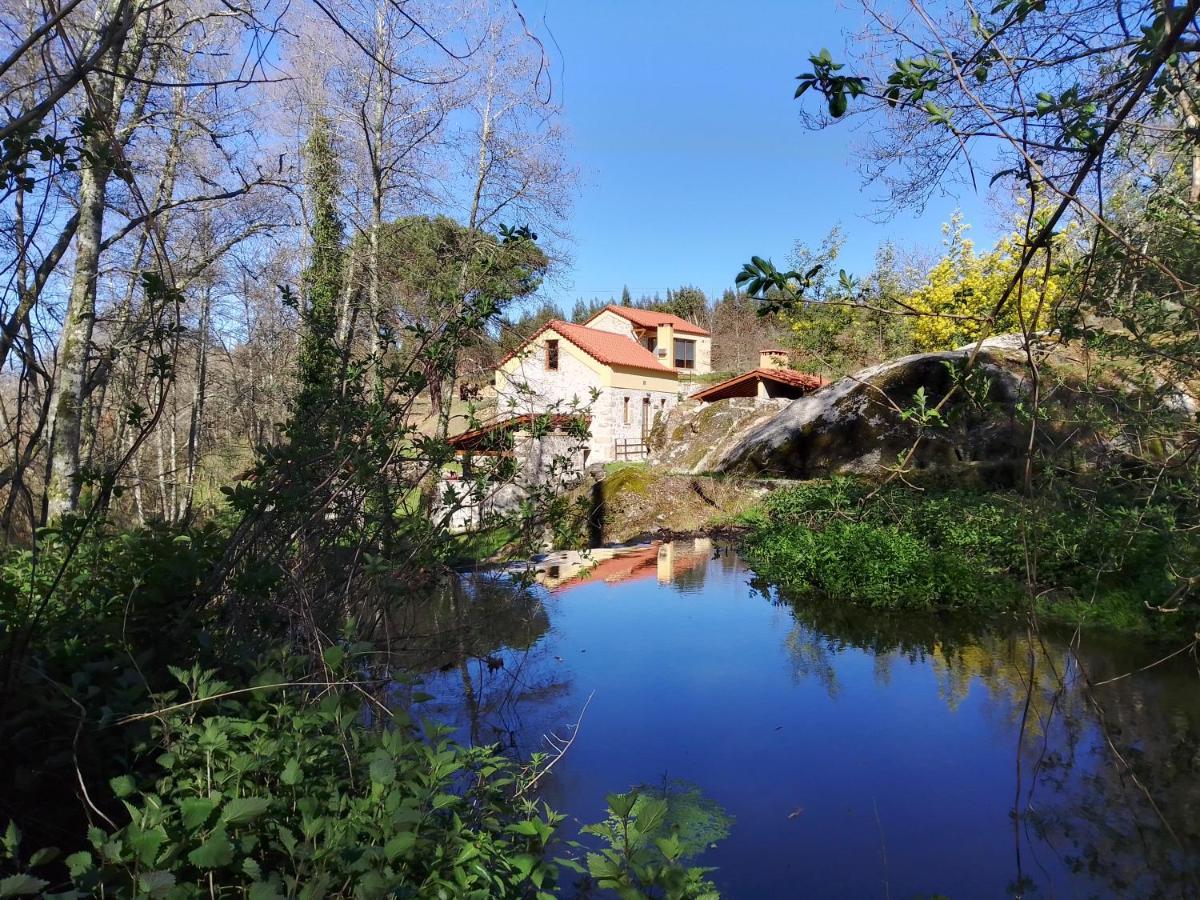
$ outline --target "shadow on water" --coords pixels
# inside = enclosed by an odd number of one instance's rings
[[[790,598],[746,569],[729,546],[700,539],[545,556],[534,563],[531,587],[519,588],[504,573],[468,579],[389,629],[423,647],[438,634],[432,654],[392,646],[396,659],[425,676],[418,687],[396,687],[395,702],[407,704],[428,693],[421,712],[452,722],[466,741],[501,743],[519,755],[547,749],[543,738],[576,721],[587,697],[594,695],[576,742],[545,784],[546,799],[580,823],[601,819],[605,794],[671,777],[694,782],[735,818],[731,834],[701,857],[727,896],[1057,896],[1062,895],[1199,896],[1200,876],[1200,674],[1188,653],[1141,672],[1166,652],[1139,642],[1048,632],[1033,638],[1017,624],[891,617],[837,603]]]
[[[587,518],[588,540],[589,546],[598,547],[604,543],[604,536],[603,525],[605,518],[605,503],[603,487],[603,482],[598,481],[592,485],[589,511]]]

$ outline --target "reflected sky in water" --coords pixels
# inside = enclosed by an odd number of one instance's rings
[[[1200,685],[1195,660],[1184,654],[1161,666],[1096,688],[1094,704],[1082,686],[1112,678],[1161,658],[1165,648],[1086,637],[1071,651],[1068,636],[1045,636],[1032,654],[1024,630],[886,618],[835,604],[791,603],[745,568],[730,548],[702,539],[613,551],[553,554],[536,563],[536,584],[518,600],[503,579],[476,580],[439,615],[462,627],[419,689],[434,695],[421,712],[457,724],[465,741],[499,742],[520,755],[546,748],[545,734],[567,735],[591,695],[576,742],[544,783],[545,799],[580,823],[603,818],[606,794],[670,777],[695,783],[736,818],[730,836],[702,857],[726,897],[1200,896],[1195,876],[1200,848]]]

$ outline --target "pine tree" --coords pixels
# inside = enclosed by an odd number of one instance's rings
[[[621,305],[625,307],[630,307],[633,305],[631,295],[627,285],[623,287],[621,301]]]

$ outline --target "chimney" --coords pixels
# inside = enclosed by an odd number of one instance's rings
[[[786,350],[774,348],[760,350],[760,354],[759,367],[767,369],[776,368],[788,368],[789,364],[789,354]]]
[[[667,322],[657,325],[656,344],[656,353],[661,363],[668,368],[674,368],[674,327],[671,323]]]

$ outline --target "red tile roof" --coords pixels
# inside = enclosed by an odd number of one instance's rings
[[[523,414],[497,420],[474,430],[463,432],[448,438],[448,443],[457,450],[494,450],[495,446],[488,441],[491,436],[528,428],[536,421],[543,420],[543,424],[552,429],[565,429],[582,420],[586,423],[590,421],[590,416],[584,416],[564,414]]]
[[[603,582],[611,584],[655,576],[657,572],[658,544],[626,553],[622,553],[603,561],[564,581],[551,589],[552,593],[561,593],[584,584]]]
[[[604,582],[611,586],[616,584],[633,580],[639,580],[659,575],[658,556],[662,542],[655,542],[649,546],[621,552],[586,569],[550,588],[551,594],[559,594],[586,584]],[[671,581],[709,559],[709,553],[698,553],[679,548],[673,561],[670,575]]]
[[[648,371],[660,375],[667,373],[674,375],[674,370],[661,365],[653,353],[635,341],[623,335],[568,323],[558,320],[551,320],[521,347],[522,349],[549,328],[567,339],[596,360],[605,364]],[[515,352],[505,357],[501,364],[516,356]]]
[[[699,326],[673,314],[610,304],[588,320],[588,324],[605,311],[610,311],[623,317],[642,328],[655,328],[660,324],[672,324],[676,332],[704,336],[708,336],[709,332]]]
[[[737,396],[727,392],[748,380],[756,380],[760,378],[783,384],[806,391],[814,391],[830,383],[826,378],[785,368],[773,367],[771,368],[758,368],[718,383],[693,394],[692,398],[704,401],[720,399],[729,396]]]

